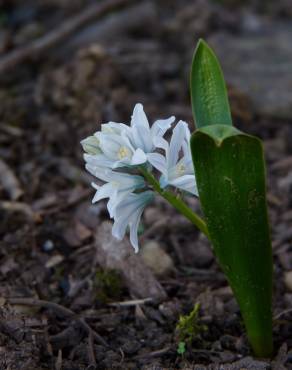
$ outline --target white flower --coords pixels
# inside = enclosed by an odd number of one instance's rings
[[[168,119],[155,121],[151,128],[148,121],[141,104],[137,104],[134,108],[130,126],[120,123],[111,122],[102,125],[101,131],[94,134],[94,136],[86,139],[81,142],[85,151],[88,152],[84,156],[86,162],[93,165],[101,167],[108,167],[113,169],[121,167],[139,165],[147,162],[147,155],[155,150],[155,140],[162,137],[169,128],[176,118],[172,116]]]
[[[160,184],[162,188],[171,185],[198,196],[196,181],[193,166],[190,148],[190,132],[187,123],[180,120],[174,129],[169,145],[167,141],[162,138],[155,139],[155,143],[157,147],[164,149],[165,153],[165,157],[158,153],[153,153],[148,155],[148,159],[151,164],[162,173],[160,180]],[[183,157],[179,158],[182,149]]]
[[[128,225],[129,226],[130,232],[130,241],[134,248],[137,254],[139,248],[138,243],[138,228],[142,213],[145,207],[153,200],[154,194],[152,191],[147,191],[137,194],[131,193],[126,197],[115,207],[114,212],[114,224],[112,230],[113,236],[122,241],[126,231]]]
[[[175,119],[173,116],[167,119],[155,121],[151,127],[141,104],[136,104],[133,111],[130,126],[120,123],[110,122],[101,125],[101,130],[81,142],[85,152],[86,170],[105,183],[100,186],[92,182],[92,186],[97,190],[92,202],[94,203],[105,198],[109,198],[107,205],[110,217],[114,219],[112,234],[119,239],[123,239],[128,225],[130,230],[130,240],[136,252],[138,251],[138,237],[137,232],[142,213],[147,204],[151,202],[154,195],[153,191],[148,190],[144,177],[135,174],[140,168],[129,169],[129,167],[145,164],[153,164],[148,166],[144,165],[144,170],[151,171],[153,166],[161,172],[160,185],[163,188],[170,185],[197,195],[197,191],[190,149],[190,132],[186,123],[181,120],[175,127],[169,144],[163,137],[165,133],[171,126]],[[165,150],[165,156],[155,152],[156,148]],[[116,168],[122,168],[121,172],[117,172]]]
[[[86,163],[86,168],[91,174],[105,182],[107,182],[104,185],[100,186],[92,182],[92,186],[97,190],[92,202],[93,203],[97,202],[102,199],[109,198],[107,206],[110,216],[113,217],[115,208],[122,200],[137,189],[141,189],[145,187],[145,182],[143,177],[136,175],[129,174],[125,173],[116,172],[109,169],[100,168]]]

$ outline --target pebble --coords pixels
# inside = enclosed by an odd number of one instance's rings
[[[161,276],[166,275],[174,269],[174,264],[172,259],[156,241],[152,241],[145,243],[141,251],[141,257],[144,261],[147,266],[151,269],[156,276]]]
[[[53,241],[51,240],[46,240],[43,245],[42,247],[45,252],[49,252],[53,250],[55,246]]]

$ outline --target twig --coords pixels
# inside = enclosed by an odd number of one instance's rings
[[[0,73],[25,62],[28,60],[39,58],[45,51],[61,42],[86,24],[96,19],[113,10],[128,4],[134,0],[106,0],[101,3],[99,2],[88,7],[82,12],[74,17],[65,22],[58,28],[51,31],[44,36],[30,43],[29,45],[18,48],[7,55],[0,59]]]
[[[89,364],[89,368],[95,368],[97,364],[96,361],[94,350],[93,343],[93,338],[91,332],[88,337],[88,352]]]
[[[126,301],[118,302],[113,302],[108,304],[108,306],[115,307],[128,307],[135,306],[151,302],[153,302],[153,299],[151,298],[147,298],[143,299],[139,299]]]
[[[92,334],[93,338],[98,342],[103,345],[108,347],[108,345],[103,338],[88,325],[83,318],[77,316],[77,314],[71,310],[63,306],[53,302],[42,300],[35,299],[31,298],[5,298],[8,303],[12,305],[19,305],[36,306],[54,310],[57,313],[66,317],[76,320],[88,334]]]
[[[62,368],[62,352],[61,348],[58,352],[58,354],[55,365],[55,370],[61,370]]]
[[[163,349],[151,352],[136,356],[135,358],[136,360],[141,359],[148,359],[152,358],[159,357],[168,353],[171,351],[171,347],[165,347],[167,348],[163,348]]]
[[[281,312],[274,316],[273,320],[277,320],[284,315],[285,315],[292,312],[292,309],[288,309],[281,311]]]
[[[29,205],[25,203],[21,202],[13,201],[0,201],[0,209],[3,209],[8,212],[18,212],[22,213],[27,216],[30,221],[34,222],[38,222],[41,220],[40,215],[39,213],[33,211]]]
[[[23,136],[23,130],[18,127],[10,126],[12,125],[5,124],[2,122],[1,121],[0,131],[1,131],[5,134],[9,135],[13,137],[19,137]]]

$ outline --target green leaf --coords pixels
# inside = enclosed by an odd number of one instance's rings
[[[177,353],[181,355],[183,355],[186,351],[186,346],[185,342],[182,342],[182,341],[178,343]]]
[[[272,355],[272,314],[271,310],[272,296],[272,256],[266,200],[265,173],[265,168],[262,145],[259,139],[243,133],[232,127],[223,125],[216,125],[203,127],[195,132],[191,139],[191,147],[201,205],[215,253],[239,304],[250,342],[256,355],[264,357]]]
[[[232,125],[232,121],[228,99],[224,78],[220,65],[214,53],[206,43],[202,40],[200,40],[195,51],[192,62],[190,86],[192,107],[194,118],[198,128],[209,125],[219,124],[228,125]]]

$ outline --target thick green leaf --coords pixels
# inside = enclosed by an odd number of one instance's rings
[[[191,146],[200,200],[210,236],[216,255],[240,306],[250,342],[256,355],[261,356],[270,356],[272,352],[272,315],[271,311],[272,293],[272,258],[266,200],[265,175],[265,169],[262,146],[259,139],[242,133],[232,127],[224,125],[214,125],[197,130],[193,135],[191,141]]]
[[[218,61],[214,53],[204,41],[200,40],[195,51],[192,64],[190,86],[192,107],[196,125],[198,128],[209,125],[217,124],[232,125],[231,115],[224,78]]]

